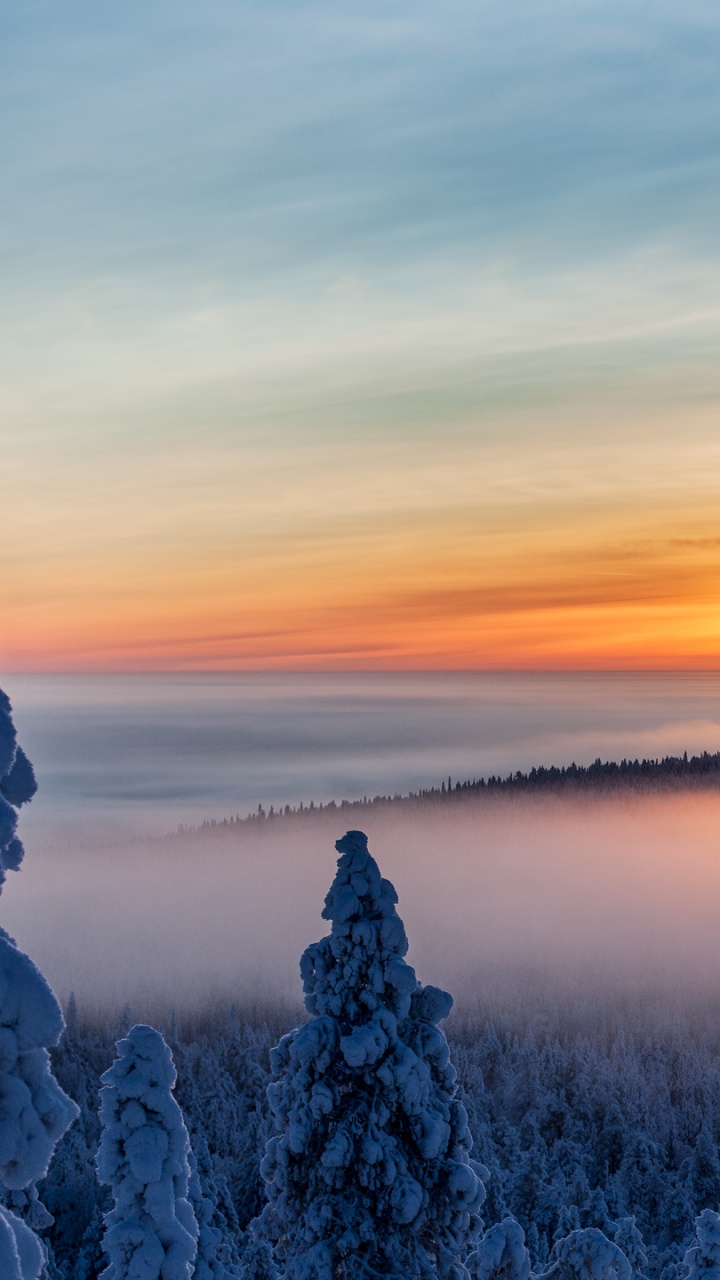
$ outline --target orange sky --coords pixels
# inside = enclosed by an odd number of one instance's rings
[[[396,449],[328,450],[318,471],[262,458],[250,476],[241,453],[225,459],[198,489],[196,469],[178,465],[162,507],[152,497],[152,474],[133,481],[125,464],[103,469],[103,491],[92,496],[93,473],[86,470],[49,520],[40,500],[33,521],[18,502],[17,520],[26,527],[5,575],[2,662],[7,670],[488,668],[711,668],[720,655],[720,535],[714,535],[714,440],[705,436],[705,477],[696,452],[690,470],[679,465],[670,437],[656,439],[654,467],[611,483],[614,469],[638,460],[627,447],[599,433],[595,446],[539,449],[526,439],[522,458],[484,448],[469,431],[449,463],[433,441],[402,467]],[[377,480],[390,469],[396,488]],[[558,488],[558,452],[566,469]]]

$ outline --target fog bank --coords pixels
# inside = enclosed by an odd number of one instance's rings
[[[717,922],[720,893],[720,796],[693,793],[668,796],[595,798],[539,797],[500,798],[469,809],[430,808],[416,812],[370,814],[362,821],[383,873],[395,883],[410,942],[410,957],[423,981],[445,986],[455,994],[459,1013],[471,1011],[489,993],[511,1000],[518,987],[535,987],[540,1001],[560,989],[580,994],[602,987],[620,994],[639,993],[652,1000],[712,992],[720,983],[720,939]],[[116,1009],[129,1002],[137,1016],[156,1008],[200,1009],[213,1001],[300,1003],[298,959],[305,946],[328,930],[320,912],[335,869],[334,841],[348,825],[340,815],[281,820],[240,836],[203,833],[185,839],[119,844],[99,850],[32,850],[3,898],[3,923],[48,975],[63,999],[74,989],[82,1007]]]
[[[4,683],[12,699],[18,735],[35,767],[40,787],[38,798],[22,815],[27,850],[75,841],[97,849],[132,835],[163,834],[179,826],[266,807],[413,791],[437,785],[449,775],[462,780],[542,766],[589,762],[720,750],[720,673],[445,673],[435,673],[88,676],[13,676]]]

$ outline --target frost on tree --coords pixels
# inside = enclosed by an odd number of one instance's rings
[[[104,1251],[109,1261],[100,1280],[191,1280],[197,1250],[198,1226],[189,1199],[189,1139],[179,1105],[171,1093],[177,1077],[170,1051],[159,1031],[138,1024],[117,1045],[119,1056],[101,1078],[100,1113],[103,1131],[97,1158],[98,1180],[110,1187],[115,1205],[105,1217]]]
[[[274,1261],[270,1244],[262,1236],[256,1228],[256,1223],[252,1223],[248,1230],[242,1252],[240,1274],[241,1280],[278,1280],[279,1273]]]
[[[189,1180],[188,1197],[197,1222],[198,1232],[196,1254],[193,1275],[193,1280],[225,1280],[223,1268],[218,1256],[222,1241],[221,1232],[214,1224],[214,1206],[208,1197],[204,1195],[199,1176],[197,1161],[190,1147],[188,1151]]]
[[[461,1280],[467,1276],[462,1260],[481,1225],[477,1214],[485,1194],[476,1166],[469,1158],[471,1143],[465,1110],[456,1097],[456,1076],[439,1022],[450,1012],[452,997],[433,986],[422,987],[404,958],[408,945],[393,886],[381,877],[363,833],[351,831],[335,844],[340,856],[337,874],[326,899],[323,917],[331,921],[331,934],[305,950],[300,967],[310,1021],[283,1038],[270,1057],[274,1080],[268,1091],[276,1129],[261,1167],[269,1198],[263,1220],[288,1280],[333,1280],[337,1277],[399,1279],[422,1277]]]
[[[218,1204],[219,1192],[207,1143],[202,1135],[193,1136],[188,1156],[190,1174],[188,1195],[198,1226],[197,1250],[194,1267],[193,1280],[236,1280],[240,1267],[236,1265],[234,1242],[228,1228],[227,1221]]]
[[[518,1222],[512,1217],[506,1217],[502,1222],[492,1227],[484,1236],[467,1260],[467,1269],[473,1280],[528,1280],[530,1273],[530,1256],[525,1244],[524,1232]]]
[[[720,1280],[720,1214],[710,1209],[705,1209],[695,1222],[695,1238],[691,1248],[687,1251],[684,1261],[688,1271],[687,1280]]]
[[[626,1257],[619,1247],[608,1239],[600,1229],[596,1228],[576,1229],[555,1244],[551,1256],[551,1264],[542,1274],[544,1280],[595,1280],[632,1280],[632,1270]]]
[[[646,1274],[648,1267],[648,1259],[642,1235],[636,1224],[635,1215],[618,1219],[613,1236],[614,1242],[624,1254],[630,1266],[633,1280],[646,1280]]]
[[[30,1226],[53,1221],[38,1202],[34,1184],[46,1174],[55,1145],[77,1114],[77,1107],[66,1097],[51,1073],[48,1049],[58,1043],[64,1024],[59,1006],[43,975],[0,928],[0,1190],[0,1275],[3,1280],[35,1280],[45,1263],[45,1251]],[[36,785],[31,764],[16,741],[9,700],[0,690],[0,889],[9,870],[18,871],[24,851],[16,833],[18,808],[35,794]],[[17,1213],[24,1213],[30,1223],[21,1220]]]

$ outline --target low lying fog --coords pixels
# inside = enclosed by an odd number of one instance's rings
[[[348,819],[343,816],[278,820],[251,834],[207,834],[93,852],[28,852],[21,873],[9,877],[2,899],[2,923],[45,972],[63,1000],[74,989],[82,1010],[117,1010],[128,1001],[137,1017],[160,1008],[196,1009],[211,1001],[300,1003],[298,961],[303,948],[328,930],[319,913],[335,870],[334,840],[349,826],[362,826],[384,874],[395,883],[418,977],[453,991],[459,1012],[471,1011],[488,989],[501,992],[526,982],[679,994],[720,986],[720,796],[687,792],[670,796],[584,799],[507,797],[467,806],[448,804]]]

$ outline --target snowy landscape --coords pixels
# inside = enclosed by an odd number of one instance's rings
[[[0,24],[0,447],[3,531],[0,560],[0,1280],[720,1280],[720,104],[720,6],[716,0],[359,0],[24,1],[3,6]]]
[[[717,987],[680,973],[681,940],[667,937],[678,972],[642,972],[632,948],[622,955],[646,986],[620,985],[602,970],[576,987],[555,973],[513,969],[498,982],[498,964],[473,991],[468,986],[443,1032],[454,999],[439,987],[421,984],[405,959],[408,943],[392,883],[382,877],[363,832],[353,828],[337,841],[338,869],[322,911],[331,933],[304,949],[300,962],[305,1011],[278,997],[261,999],[246,985],[241,999],[156,1005],[157,1027],[135,1022],[130,1002],[113,1010],[111,999],[79,1008],[74,993],[66,999],[65,1022],[45,979],[7,934],[2,934],[3,1004],[0,1267],[3,1280],[245,1280],[362,1277],[527,1280],[530,1274],[574,1280],[669,1280],[713,1276],[720,1247],[720,1079]],[[21,867],[16,811],[36,793],[33,769],[17,741],[7,698],[0,721],[2,867],[9,873]],[[491,807],[509,790],[527,800],[528,777],[520,774],[500,787],[444,785],[408,802],[436,839],[462,801]],[[654,790],[667,775],[687,790],[687,804],[702,804],[716,785],[713,756],[646,767]],[[281,813],[296,846],[301,827],[327,842],[340,817],[394,806],[388,800]],[[209,824],[215,842],[274,825],[265,814],[242,823]],[[568,775],[582,790],[623,771],[598,769]],[[209,833],[183,830],[169,842],[175,854]],[[558,775],[541,774],[540,790],[557,791]],[[635,788],[642,770],[626,768]]]

